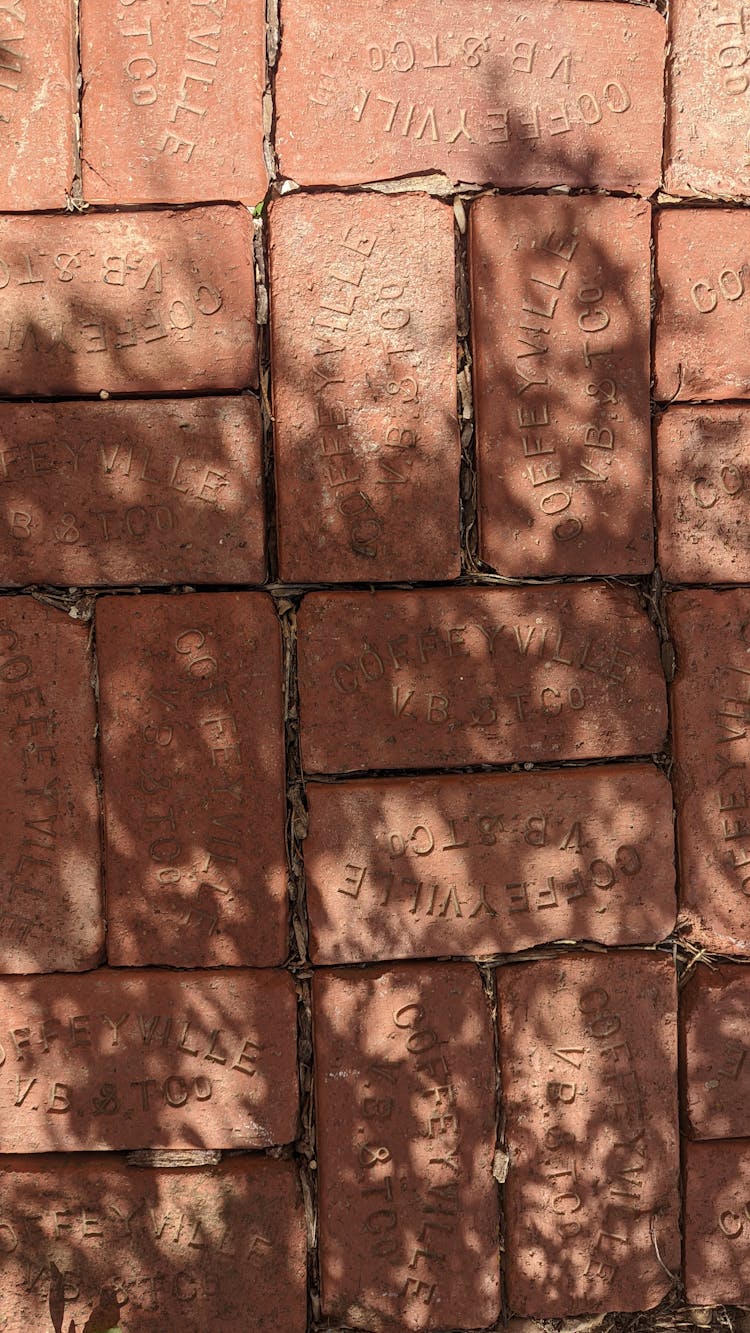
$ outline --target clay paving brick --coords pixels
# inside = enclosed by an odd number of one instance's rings
[[[103,6],[96,0],[81,0],[82,127],[82,168],[84,197],[92,204],[135,204],[226,199],[255,204],[266,194],[267,176],[263,159],[262,97],[265,80],[265,10],[261,0],[144,0]]]
[[[698,591],[675,593],[668,598],[669,626],[677,657],[677,675],[671,691],[675,762],[673,777],[676,803],[681,915],[695,942],[717,952],[750,953],[750,819],[748,815],[750,747],[750,591],[733,590],[724,592]]]
[[[160,392],[242,388],[257,385],[257,334],[250,215],[240,207],[221,206],[180,212],[0,218],[0,394],[38,395]]]
[[[40,583],[67,585],[192,582],[262,582],[266,573],[260,415],[255,398],[245,396],[164,401],[34,404],[0,404],[0,567],[5,585]]]
[[[482,197],[471,207],[470,258],[475,372],[481,558],[508,576],[644,572],[653,566],[651,455],[649,399],[650,207],[641,201],[584,197]]]
[[[745,7],[725,0],[672,0],[670,7],[670,43],[665,189],[678,196],[743,196],[750,193],[750,165],[745,103],[750,80],[746,65],[750,56],[750,38]]]
[[[670,1271],[680,1267],[679,1160],[676,1094],[676,982],[671,956],[633,952],[603,956],[579,954],[502,968],[498,973],[500,1059],[510,1166],[505,1187],[506,1279],[510,1308],[521,1314],[555,1317],[584,1313],[643,1310],[653,1307],[671,1289]]]
[[[450,963],[432,966],[315,973],[313,983],[316,1100],[318,1113],[320,1252],[323,1315],[338,1322],[373,1330],[484,1327],[499,1317],[498,1201],[492,1166],[495,1138],[495,1082],[492,1026],[480,975],[471,965]]]
[[[750,310],[750,287],[748,261],[750,253],[750,218],[743,210],[667,209],[657,215],[656,236],[658,302],[655,320],[654,382],[656,398],[663,400],[750,398],[750,344],[748,337]]]
[[[28,6],[19,0],[6,0],[0,15],[0,121],[4,126],[0,151],[0,210],[63,209],[75,175],[76,112],[75,61],[75,12],[72,0],[51,0],[43,5]]]
[[[665,938],[675,924],[675,901],[671,790],[667,778],[654,767],[638,764],[551,772],[380,780],[307,785],[309,830],[304,849],[311,955],[315,963],[338,963],[397,957],[441,955],[491,955],[524,949],[556,939],[593,939],[605,944],[645,943]]]
[[[750,518],[750,408],[723,406],[700,408],[672,408],[656,421],[656,496],[659,560],[664,579],[675,582],[741,582],[750,578],[750,563],[746,535]]]
[[[682,1040],[684,1044],[685,1114],[688,1132],[696,1139],[736,1138],[750,1135],[750,1063],[748,1059],[748,1025],[750,1021],[750,972],[747,967],[727,965],[710,969],[701,965],[689,979],[682,992],[681,1013]]]
[[[0,1236],[4,1240],[0,1287],[6,1333],[51,1327],[48,1313],[52,1263],[65,1277],[65,1321],[82,1330],[105,1288],[120,1308],[117,1326],[121,1333],[162,1333],[166,1327],[197,1333],[219,1325],[229,1333],[275,1328],[282,1333],[304,1333],[306,1314],[306,1249],[301,1195],[293,1163],[256,1158],[235,1160],[207,1170],[173,1169],[160,1171],[126,1168],[115,1159],[86,1154],[79,1158],[0,1158]]]
[[[686,1143],[685,1148],[685,1235],[684,1252],[687,1298],[693,1305],[708,1306],[727,1304],[748,1306],[750,1300],[750,1139],[727,1142],[705,1143]]]
[[[267,966],[282,963],[287,953],[287,903],[284,841],[285,809],[280,630],[273,603],[266,594],[245,592],[106,598],[98,602],[96,623],[100,676],[108,920],[108,956],[111,963],[131,965],[160,963],[186,967],[225,964]]]
[[[81,976],[0,979],[3,1020],[0,1030],[0,1131],[4,1150],[11,1153],[160,1147],[169,1148],[265,1148],[294,1139],[297,1125],[296,1006],[294,983],[286,972],[237,970],[194,973],[160,970],[122,972],[101,969]]]
[[[80,971],[96,965],[103,952],[104,930],[101,890],[96,763],[96,724],[88,625],[75,621],[64,612],[28,597],[14,596],[0,599],[0,828],[0,972]]]
[[[601,585],[570,585],[519,589],[435,589],[370,593],[313,593],[304,598],[298,616],[302,757],[307,772],[316,773],[552,760],[652,753],[662,747],[666,726],[665,689],[655,634],[634,593]]]
[[[456,410],[456,340],[453,211],[445,204],[423,196],[319,195],[284,198],[271,209],[270,267],[275,450],[281,578],[292,581],[441,580],[461,572],[458,520],[460,448]]]
[[[350,4],[343,13],[334,0],[302,0],[284,17],[284,36],[276,84],[277,144],[282,173],[302,184],[347,184],[440,171],[454,181],[491,182],[504,186],[587,185],[650,194],[660,179],[665,21],[652,9],[621,4],[536,3],[532,12],[511,0],[500,9],[489,0],[471,0],[447,15],[442,0],[417,5],[414,0],[379,0],[365,9]]]

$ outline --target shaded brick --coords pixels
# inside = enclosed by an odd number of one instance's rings
[[[124,0],[106,7],[97,0],[81,0],[82,130],[82,170],[84,195],[89,203],[112,204],[185,203],[223,199],[255,204],[265,195],[268,183],[263,158],[262,98],[265,81],[265,8],[262,0],[190,0],[142,0],[135,9]]]
[[[471,206],[470,248],[479,494],[480,552],[482,559],[508,576],[640,572],[653,566],[651,455],[649,399],[650,207],[641,201],[595,198],[484,196]]]
[[[0,272],[0,348],[0,394],[43,396],[112,392],[135,393],[243,388],[257,385],[257,339],[250,215],[242,208],[222,206],[188,211],[76,216],[0,217],[0,243],[4,266]]]
[[[456,341],[453,212],[446,204],[423,196],[298,195],[275,202],[271,211],[270,267],[275,436],[280,576],[289,581],[441,580],[460,573],[460,543],[458,523],[460,447],[456,409]]]
[[[674,408],[658,418],[656,430],[656,500],[660,567],[665,580],[676,582],[741,582],[750,576],[746,537],[750,515],[750,408],[723,406],[700,408]]]
[[[5,584],[114,585],[121,583],[262,582],[266,575],[260,413],[255,399],[245,396],[164,401],[34,404],[0,404],[0,556]]]
[[[373,1329],[435,1329],[487,1326],[499,1316],[498,1200],[492,1169],[495,1140],[495,1076],[491,1022],[479,972],[468,964],[441,964],[426,968],[402,967],[348,972],[316,972],[313,981],[316,1098],[318,1114],[320,1248],[323,1315],[351,1326]]]
[[[687,1143],[684,1150],[685,1170],[685,1187],[684,1256],[687,1299],[696,1306],[713,1306],[723,1304],[750,1305],[750,1217],[748,1213],[750,1194],[750,1139],[729,1142]]]
[[[750,1063],[747,1059],[750,1018],[750,972],[746,967],[726,965],[722,967],[698,967],[682,990],[681,1020],[684,1055],[685,1115],[689,1134],[696,1139],[736,1138],[750,1135]]]
[[[265,1148],[294,1139],[297,1127],[296,1006],[293,978],[283,972],[222,971],[195,973],[156,970],[123,972],[102,969],[80,976],[0,979],[2,1069],[0,1073],[0,1130],[4,1150],[9,1153],[117,1149],[148,1146],[176,1148]]]
[[[671,956],[631,952],[602,955],[578,954],[501,968],[497,975],[500,1022],[500,1061],[510,1165],[505,1187],[506,1281],[510,1308],[521,1314],[556,1317],[588,1312],[635,1311],[653,1308],[673,1286],[669,1271],[679,1267],[679,1156],[676,1093],[676,981]]]
[[[461,8],[459,25],[438,0],[397,7],[381,0],[365,9],[351,4],[343,10],[331,0],[302,0],[284,18],[284,38],[276,84],[277,143],[282,173],[301,184],[347,184],[440,171],[454,181],[490,182],[504,186],[587,185],[650,194],[660,180],[663,106],[662,85],[666,30],[662,17],[646,7],[537,2],[532,15],[512,0],[499,9],[487,0],[468,0]]]
[[[681,916],[698,944],[717,952],[750,953],[750,828],[747,771],[750,760],[750,590],[696,591],[674,593],[668,599],[668,620],[677,659],[677,674],[672,689],[673,742],[675,762],[672,776],[676,802]]]
[[[306,1325],[306,1247],[300,1191],[293,1164],[260,1158],[235,1160],[207,1170],[175,1169],[160,1171],[125,1168],[115,1159],[86,1154],[78,1158],[0,1158],[3,1258],[0,1268],[0,1289],[6,1333],[19,1333],[49,1327],[50,1264],[55,1264],[65,1279],[65,1327],[72,1318],[81,1329],[107,1287],[120,1307],[118,1327],[124,1333],[162,1333],[166,1327],[199,1333],[221,1321],[221,1328],[229,1333],[272,1329],[285,1333],[303,1333]]]
[[[286,955],[288,919],[284,841],[285,799],[280,630],[273,602],[265,593],[226,593],[107,598],[98,602],[96,623],[101,682],[101,712],[108,908],[108,958],[117,965],[166,964],[187,967],[220,964],[267,966],[282,963]]]
[[[601,585],[508,589],[435,589],[370,593],[312,593],[304,598],[298,616],[302,762],[309,773],[535,761],[650,753],[662,747],[666,726],[665,689],[655,633],[633,592]]]
[[[304,851],[311,955],[315,963],[341,963],[398,957],[454,955],[488,956],[520,950],[556,939],[591,939],[606,944],[644,943],[663,939],[675,925],[675,884],[671,793],[668,779],[653,767],[639,764],[541,773],[480,775],[308,784],[309,829]]]
[[[6,0],[0,19],[0,47],[3,53],[0,68],[0,121],[4,127],[0,147],[0,209],[7,211],[64,208],[73,183],[76,168],[75,151],[76,137],[75,114],[77,110],[75,36],[75,9],[73,0],[50,0],[42,5],[29,6],[17,0]],[[0,263],[0,276],[6,272]]]
[[[77,623],[65,613],[30,597],[13,596],[0,600],[0,825],[3,831],[0,847],[0,972],[80,971],[96,965],[103,953],[104,927],[101,890],[98,803],[94,772],[96,761],[96,724],[88,624]]]

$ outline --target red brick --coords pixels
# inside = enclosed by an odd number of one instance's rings
[[[492,1170],[496,1134],[493,1034],[480,974],[471,965],[448,963],[426,968],[401,967],[347,972],[315,972],[313,986],[318,1135],[320,1244],[323,1316],[358,1328],[412,1330],[486,1326],[499,1316],[498,1198]]]
[[[631,952],[602,955],[578,954],[502,968],[498,974],[501,1073],[506,1113],[506,1142],[511,1161],[505,1188],[506,1282],[510,1307],[521,1314],[557,1317],[584,1313],[651,1309],[673,1286],[668,1271],[679,1268],[679,1155],[676,1095],[676,985],[671,956]]]
[[[217,207],[181,212],[0,218],[0,394],[51,397],[59,394],[136,393],[240,388],[257,384],[257,340],[250,216],[243,208]]]
[[[663,19],[653,10],[636,6],[538,2],[531,13],[513,0],[498,8],[487,0],[467,0],[457,15],[449,16],[440,0],[397,6],[381,0],[365,9],[349,3],[343,10],[332,0],[301,0],[284,18],[284,37],[276,84],[277,144],[283,174],[302,184],[347,184],[440,171],[454,181],[489,182],[505,186],[587,185],[650,194],[660,179],[663,104],[662,79],[666,30]]]
[[[299,1186],[292,1163],[256,1158],[237,1159],[206,1170],[174,1169],[160,1171],[126,1168],[115,1159],[87,1154],[77,1158],[0,1158],[3,1256],[0,1281],[5,1333],[51,1328],[48,1306],[52,1263],[65,1277],[65,1328],[73,1318],[81,1330],[107,1286],[121,1307],[117,1328],[124,1333],[162,1333],[165,1328],[181,1329],[181,1333],[202,1333],[219,1322],[223,1333],[272,1328],[280,1333],[304,1333],[306,1317],[304,1224]]]
[[[108,958],[117,965],[166,964],[186,967],[224,964],[266,966],[282,963],[286,955],[288,921],[284,841],[285,809],[280,630],[273,603],[265,593],[227,593],[106,598],[98,603],[96,624],[101,683],[101,714],[108,909]]]
[[[142,0],[134,10],[125,0],[103,7],[98,0],[81,0],[82,128],[82,165],[84,196],[90,203],[111,204],[185,203],[220,199],[239,200],[254,206],[266,193],[268,181],[263,159],[262,97],[265,80],[265,8],[262,0],[191,0]]]
[[[662,747],[666,725],[666,704],[656,636],[634,593],[599,584],[509,589],[435,589],[370,593],[313,593],[304,598],[298,617],[302,755],[306,771],[316,773],[570,759],[652,753]]]
[[[123,972],[101,969],[81,976],[0,979],[2,1071],[0,1075],[0,1130],[4,1151],[11,1153],[162,1147],[167,1148],[265,1148],[294,1139],[297,1126],[297,1090],[294,983],[288,973],[239,970],[191,973],[162,970]]]
[[[656,438],[656,497],[660,567],[665,580],[676,582],[740,582],[748,578],[747,532],[750,515],[750,408],[723,406],[703,408],[674,408],[658,418]]]
[[[712,1306],[723,1304],[750,1305],[750,1218],[747,1205],[750,1198],[750,1139],[729,1142],[685,1144],[685,1280],[688,1300],[695,1305]]]
[[[748,51],[744,9],[725,0],[671,0],[670,15],[669,95],[667,108],[665,189],[674,196],[746,196],[750,191],[745,95],[750,84],[746,66]]]
[[[456,409],[456,340],[453,212],[447,205],[419,194],[396,198],[377,195],[302,195],[277,201],[271,211],[270,265],[275,433],[280,573],[288,581],[315,582],[453,578],[461,572],[458,522],[460,447]]]
[[[0,972],[80,971],[96,965],[103,953],[104,928],[101,892],[98,803],[94,774],[96,759],[96,724],[88,625],[77,623],[61,611],[28,597],[14,596],[0,600],[0,826],[4,832],[0,841]]]
[[[748,726],[750,715],[750,593],[747,589],[721,592],[695,591],[672,594],[668,602],[670,632],[677,654],[677,674],[671,694],[675,760],[673,779],[676,801],[681,910],[685,926],[698,943],[716,952],[750,953],[750,830],[747,773],[750,757]]]
[[[484,197],[472,205],[470,241],[479,490],[480,553],[483,560],[506,575],[631,574],[653,567],[651,452],[649,400],[650,207],[641,201],[587,197]]]
[[[123,583],[262,582],[266,574],[260,416],[255,399],[245,396],[132,402],[31,404],[0,404],[0,556],[5,584],[112,585]]]
[[[0,210],[63,209],[76,171],[75,152],[77,97],[75,83],[75,17],[73,0],[52,0],[40,6],[28,6],[19,0],[7,0],[0,16],[0,45],[2,52],[0,95],[0,120],[4,124],[0,151]]]
[[[685,1110],[688,1132],[696,1139],[737,1138],[750,1135],[750,1062],[746,1060],[750,1017],[750,972],[747,967],[726,965],[711,968],[700,966],[689,979],[682,992],[681,1014],[682,1040],[684,1044]]]
[[[632,944],[662,940],[675,925],[675,887],[671,792],[668,780],[654,768],[639,764],[550,772],[361,781],[308,785],[309,833],[304,847],[311,954],[317,964],[432,955],[488,956],[525,949],[557,939],[592,939],[604,944]]]
[[[745,263],[750,242],[750,218],[742,210],[670,209],[657,215],[657,263],[658,301],[655,324],[655,394],[659,400],[730,399],[750,397],[750,343],[748,339],[750,295]]]

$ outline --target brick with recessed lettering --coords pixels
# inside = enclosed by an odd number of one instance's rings
[[[477,436],[479,545],[482,560],[508,576],[642,573],[654,566],[649,392],[650,362],[649,338],[651,247],[650,205],[642,201],[594,197],[484,196],[471,206],[470,253]]]
[[[674,757],[673,780],[677,818],[681,929],[697,944],[717,953],[750,954],[750,831],[748,773],[750,762],[750,591],[738,589],[723,591],[698,590],[673,593],[668,599],[668,622],[676,654],[676,676],[671,690]]]
[[[133,1169],[110,1157],[86,1153],[76,1157],[0,1157],[0,1237],[4,1242],[0,1285],[5,1333],[50,1328],[50,1296],[55,1299],[53,1264],[63,1276],[65,1327],[82,1329],[97,1309],[100,1328],[117,1326],[121,1333],[162,1333],[166,1327],[199,1333],[219,1322],[226,1331],[277,1329],[282,1333],[304,1333],[306,1318],[306,1246],[301,1192],[293,1163],[256,1156],[226,1161],[210,1168]]]
[[[82,134],[82,173],[84,198],[94,204],[186,203],[226,199],[254,205],[266,194],[268,179],[264,164],[262,99],[265,80],[265,8],[262,0],[141,0],[135,8],[125,0],[104,7],[95,0],[81,0]]]
[[[307,784],[309,827],[304,849],[311,955],[315,963],[344,963],[413,956],[490,956],[522,950],[557,939],[591,939],[607,945],[657,942],[673,930],[676,912],[671,790],[667,778],[653,766],[634,764],[518,774],[484,774]]]
[[[173,211],[0,218],[0,394],[45,396],[196,391],[257,387],[257,340],[251,217],[245,208],[222,205],[179,212]]]
[[[106,968],[75,976],[0,979],[3,1022],[0,1028],[0,1135],[5,1153],[143,1148],[266,1148],[294,1140],[297,1129],[296,1007],[294,980],[285,972],[266,970],[171,971],[167,970],[122,971]]]
[[[0,210],[20,211],[64,208],[73,184],[76,168],[76,69],[75,6],[72,0],[51,0],[43,5],[29,6],[19,0],[6,0],[0,11],[0,119],[3,129],[0,151]],[[0,262],[0,283],[7,271]]]
[[[658,187],[661,171],[665,22],[652,8],[618,4],[536,3],[531,13],[513,0],[499,8],[488,0],[470,0],[449,14],[440,0],[419,5],[378,0],[365,9],[351,4],[344,11],[332,0],[301,0],[284,18],[284,34],[276,84],[276,142],[282,174],[303,185],[342,185],[439,172],[455,182],[491,183],[507,187],[576,185],[650,194]]]
[[[79,971],[96,966],[103,956],[104,928],[100,862],[95,702],[91,682],[90,626],[67,615],[64,611],[28,596],[10,596],[0,600],[0,827],[0,973]]]
[[[318,1111],[319,1214],[322,1314],[337,1323],[378,1331],[484,1327],[493,1323],[500,1313],[497,1191],[491,1169],[496,1137],[493,1032],[480,972],[470,964],[444,963],[428,967],[401,966],[350,971],[316,971],[313,981],[316,1103]]]
[[[216,965],[274,966],[286,959],[288,926],[280,627],[272,600],[262,592],[112,597],[98,601],[96,623],[99,666],[109,961],[118,965],[162,964],[189,967]]]
[[[270,227],[270,268],[275,455],[280,575],[284,580],[300,582],[444,580],[460,574],[459,497],[460,444],[456,407],[456,335],[453,212],[445,203],[422,195],[403,196],[295,195],[273,203]]]
[[[506,1118],[505,1139],[510,1158],[505,1190],[506,1242],[506,1280],[509,1306],[519,1314],[547,1317],[651,1309],[669,1292],[680,1261],[679,1141],[677,1107],[676,977],[671,954],[635,952],[573,955],[502,967],[497,973],[501,1077]]]
[[[656,420],[656,501],[659,561],[664,580],[679,583],[735,583],[749,580],[750,572],[746,534],[750,517],[750,407],[713,405],[704,407],[674,407]]]
[[[687,1298],[695,1306],[750,1305],[750,1143],[750,1138],[724,1142],[685,1143],[684,1149],[685,1203],[684,1234],[684,1261]]]
[[[304,597],[298,616],[301,741],[303,764],[308,773],[390,770],[650,754],[662,748],[666,729],[665,687],[655,632],[634,591],[600,584],[521,588],[449,588],[372,592],[314,592]]]
[[[249,395],[193,399],[40,404],[0,403],[0,556],[4,584],[22,586],[34,583],[87,586],[139,583],[261,583],[266,575],[260,415],[256,400]]]
[[[662,209],[656,218],[657,304],[655,319],[654,390],[658,400],[724,400],[750,397],[750,355],[748,337],[750,326],[750,285],[746,260],[750,249],[750,218],[743,209]]]
[[[688,980],[681,995],[681,1021],[684,1058],[685,1119],[688,1132],[695,1139],[719,1139],[750,1136],[750,1063],[747,1059],[750,1016],[750,970],[747,966],[726,964],[720,967],[699,966]]]

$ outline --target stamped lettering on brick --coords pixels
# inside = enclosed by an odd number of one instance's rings
[[[52,0],[42,5],[27,3],[22,0],[4,0],[0,13],[0,210],[63,209],[75,175],[76,112],[75,63],[75,8],[72,0]]]
[[[750,980],[746,969],[727,966],[711,968],[700,967],[689,980],[682,993],[681,1008],[685,1069],[685,1113],[690,1136],[699,1139],[724,1139],[750,1136],[750,1054],[748,1037],[750,1018]]]
[[[671,956],[630,952],[626,954],[576,955],[503,967],[498,974],[501,1076],[506,1112],[506,1142],[511,1160],[504,1193],[507,1234],[506,1270],[509,1304],[518,1314],[557,1318],[587,1312],[642,1310],[655,1306],[672,1286],[670,1274],[680,1263],[679,1200],[679,1141],[677,1115],[676,981]]]
[[[726,1304],[747,1306],[750,1300],[750,1141],[746,1138],[727,1142],[685,1144],[685,1278],[688,1300],[699,1307]]]

